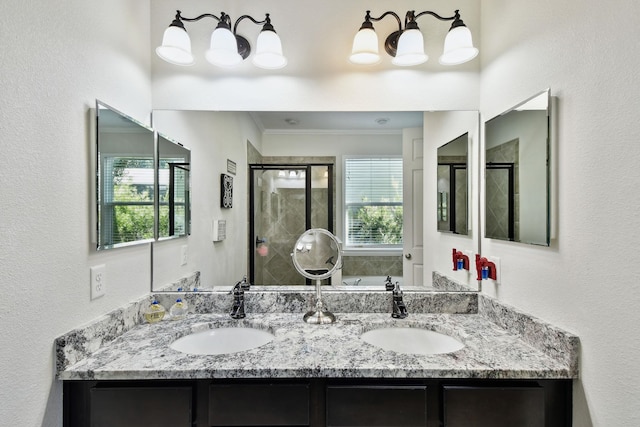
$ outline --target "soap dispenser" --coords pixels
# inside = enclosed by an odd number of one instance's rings
[[[174,304],[170,308],[169,313],[172,320],[178,320],[182,319],[186,316],[188,308],[187,303],[183,302],[181,298],[178,298]]]
[[[154,299],[154,300],[147,310],[145,311],[144,316],[148,323],[154,323],[158,322],[163,319],[166,311],[165,308]]]

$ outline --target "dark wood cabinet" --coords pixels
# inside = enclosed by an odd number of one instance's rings
[[[431,427],[570,427],[572,423],[572,380],[517,381],[513,380],[415,379],[339,379],[311,378],[307,379],[244,379],[173,381],[64,381],[64,427],[139,426],[231,427],[235,426],[388,427],[422,426]]]
[[[252,426],[308,426],[310,422],[310,392],[308,383],[247,383],[242,382],[238,383],[214,383],[209,386],[208,424],[213,427]]]
[[[422,385],[328,385],[326,391],[326,426],[331,427],[384,427],[388,426],[401,427],[419,427],[427,425],[427,387]]]
[[[506,387],[461,386],[444,386],[443,391],[444,427],[545,427],[545,402],[544,389],[538,385],[529,387],[519,386]]]
[[[89,392],[89,427],[137,427],[141,426],[170,427],[192,427],[192,388],[187,386],[183,387],[167,386],[160,387],[144,385],[146,386],[103,387],[99,386],[91,388]]]

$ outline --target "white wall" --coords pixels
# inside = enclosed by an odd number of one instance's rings
[[[258,69],[248,60],[238,67],[228,70],[214,67],[203,58],[216,20],[210,19],[186,24],[196,62],[193,67],[181,67],[169,64],[152,54],[154,108],[168,109],[240,111],[293,111],[297,110],[310,111],[410,111],[461,109],[477,109],[479,59],[457,67],[442,67],[437,60],[442,51],[442,43],[451,24],[427,16],[419,19],[419,25],[425,35],[426,51],[431,57],[428,63],[416,68],[393,67],[387,55],[378,66],[356,66],[348,61],[354,35],[364,20],[366,9],[375,17],[392,8],[403,18],[406,10],[424,10],[424,6],[452,17],[454,9],[460,9],[464,21],[479,43],[479,0],[458,0],[454,7],[449,0],[431,0],[427,5],[418,0],[396,0],[373,5],[370,0],[351,0],[347,2],[338,0],[263,0],[259,2],[240,2],[232,0],[222,0],[213,4],[195,0],[181,0],[179,6],[183,16],[192,17],[204,12],[226,12],[235,19],[242,14],[253,14],[257,19],[269,12],[275,29],[282,39],[284,52],[290,62],[285,69],[273,71]],[[176,0],[153,0],[151,37],[153,48],[161,43],[162,34],[173,18],[178,7]],[[388,17],[374,25],[381,41],[398,28],[395,19]],[[238,26],[238,32],[254,43],[260,28],[246,20]]]
[[[162,286],[197,270],[201,271],[201,285],[206,288],[234,283],[247,274],[248,222],[247,187],[247,140],[260,145],[261,135],[248,113],[185,111],[155,110],[153,114],[155,129],[165,133],[191,150],[192,208],[192,232],[188,238],[158,242],[154,244],[154,287]],[[220,208],[220,174],[227,173],[227,158],[237,163],[237,170],[233,183],[234,187],[233,208],[227,209]],[[226,220],[228,238],[215,244],[212,240],[212,223],[214,219]],[[180,266],[180,251],[183,244],[188,246],[188,263]]]
[[[574,426],[640,426],[640,371],[636,366],[640,356],[640,310],[638,260],[640,222],[638,190],[640,171],[637,163],[640,156],[639,134],[640,88],[637,79],[640,57],[637,46],[637,29],[627,18],[640,14],[640,3],[630,0],[620,0],[611,5],[591,0],[580,2],[493,0],[482,2],[482,43],[481,112],[486,120],[549,86],[557,99],[558,185],[557,239],[547,248],[482,239],[482,255],[501,257],[502,285],[483,287],[488,293],[578,334],[581,340],[581,379],[574,387]]]
[[[477,290],[477,284],[474,257],[478,249],[480,231],[479,226],[479,218],[477,209],[479,193],[478,184],[478,158],[480,141],[479,134],[479,111],[447,111],[445,112],[425,112],[424,117],[424,137],[425,145],[424,168],[424,185],[426,197],[424,203],[424,236],[425,246],[424,257],[425,283],[430,283],[432,271],[437,271]],[[469,142],[468,157],[469,196],[468,229],[468,236],[437,232],[437,176],[438,148],[465,133],[468,133]],[[452,252],[454,248],[459,251],[471,252],[469,271],[461,270],[453,271]]]
[[[53,339],[59,335],[149,292],[149,270],[138,267],[149,263],[148,245],[97,253],[90,247],[90,225],[89,110],[98,98],[147,124],[151,107],[149,39],[149,1],[116,0],[107,2],[96,0],[77,0],[63,3],[26,0],[4,0],[0,7],[3,18],[0,33],[2,48],[2,65],[0,69],[0,145],[0,201],[1,205],[0,238],[0,288],[4,300],[0,315],[0,373],[0,424],[8,426],[62,426],[62,385],[54,379]],[[90,302],[89,266],[106,263],[107,295]]]

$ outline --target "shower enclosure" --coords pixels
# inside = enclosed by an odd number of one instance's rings
[[[516,219],[517,213],[517,202],[515,170],[515,165],[512,163],[488,163],[486,166],[486,190],[485,237],[512,241],[517,240],[518,236],[517,223]]]
[[[303,285],[308,282],[296,271],[291,258],[292,249],[300,235],[310,228],[324,228],[333,233],[334,215],[334,182],[332,164],[250,164],[249,193],[250,222],[249,227],[249,282],[256,285]]]

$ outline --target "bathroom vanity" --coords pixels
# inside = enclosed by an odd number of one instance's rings
[[[476,293],[404,293],[410,315],[405,320],[390,317],[389,294],[383,292],[353,293],[326,292],[327,301],[365,301],[375,312],[335,312],[337,321],[329,325],[306,324],[301,317],[313,293],[295,295],[252,291],[248,295],[247,317],[240,320],[231,319],[227,313],[214,309],[219,304],[229,305],[232,297],[225,292],[184,295],[195,312],[178,321],[164,320],[156,324],[139,323],[138,316],[147,299],[97,320],[95,324],[69,332],[57,340],[58,378],[64,382],[64,426],[333,426],[544,426],[571,426],[572,379],[577,378],[578,337]],[[185,354],[169,347],[177,338],[208,329],[240,327],[268,331],[274,339],[259,347],[231,354]],[[464,348],[447,354],[408,354],[379,348],[364,341],[361,335],[370,330],[397,328],[419,328],[444,334],[464,344]],[[269,298],[281,304],[260,305]],[[431,310],[417,310],[428,305]]]
[[[65,381],[65,426],[72,426],[203,426],[425,426],[467,427],[472,426],[571,426],[571,380],[450,380],[309,378],[305,379],[218,380],[162,381]]]

